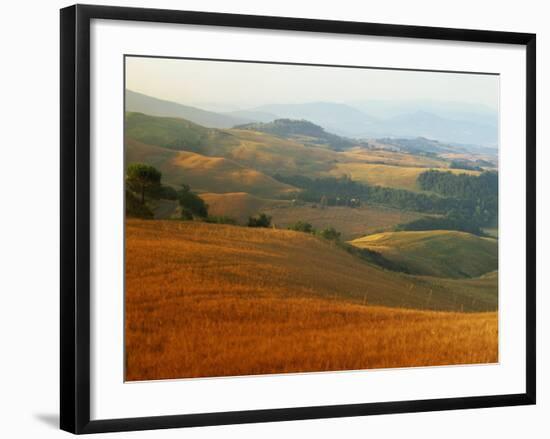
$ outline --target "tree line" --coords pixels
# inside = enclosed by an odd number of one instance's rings
[[[152,166],[140,163],[132,163],[127,167],[125,178],[126,212],[127,216],[143,218],[153,218],[154,214],[150,206],[150,201],[163,199],[166,200],[177,200],[180,206],[182,219],[208,219],[208,207],[204,201],[199,196],[192,192],[190,186],[182,183],[179,189],[162,184],[162,173]]]
[[[294,198],[307,202],[319,203],[325,197],[327,206],[345,206],[353,204],[352,200],[358,200],[365,203],[379,204],[404,210],[438,214],[444,214],[455,207],[466,208],[472,207],[472,203],[467,200],[458,200],[439,196],[434,194],[417,193],[408,190],[369,185],[357,182],[347,176],[339,177],[331,177],[311,178],[300,175],[290,176],[283,176],[275,173],[274,178],[280,181],[302,189],[302,192],[284,195],[288,198]]]
[[[323,203],[329,206],[353,206],[362,203],[378,204],[399,209],[420,212],[435,215],[398,226],[402,230],[429,230],[438,229],[459,230],[481,235],[483,234],[482,227],[494,225],[498,217],[498,175],[494,172],[484,172],[478,176],[429,170],[419,175],[418,182],[420,188],[431,193],[419,193],[406,190],[375,186],[357,182],[347,176],[335,177],[310,178],[302,175],[286,176],[274,174],[275,179],[302,189],[302,192],[285,195],[304,202]]]

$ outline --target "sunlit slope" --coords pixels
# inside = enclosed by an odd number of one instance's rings
[[[448,168],[449,162],[436,157],[421,155],[416,155],[397,151],[377,149],[369,149],[361,147],[355,147],[340,154],[351,162],[360,162],[376,164],[382,164],[398,166],[421,168]]]
[[[151,270],[163,274],[148,286],[154,289],[163,288],[163,283],[178,283],[178,288],[186,294],[204,294],[227,291],[249,294],[269,293],[285,296],[322,296],[357,302],[410,308],[448,310],[477,310],[478,308],[460,300],[461,293],[457,291],[458,298],[453,296],[454,290],[447,286],[439,288],[427,279],[384,270],[350,254],[341,248],[327,241],[308,234],[285,230],[252,228],[196,222],[152,221],[127,220],[128,252],[135,251],[133,262],[127,265],[128,269],[146,273]]]
[[[498,328],[497,313],[459,313],[404,309],[399,307],[477,310],[496,309],[496,289],[490,306],[472,296],[467,285],[463,294],[453,288],[457,282],[461,287],[471,280],[451,281],[440,288],[432,281],[380,270],[367,264],[326,241],[301,233],[269,229],[257,229],[193,222],[128,220],[126,231],[125,313],[126,379],[131,380],[256,374],[458,364],[489,363],[498,361]]]
[[[137,113],[126,113],[125,135],[127,139],[133,139],[145,144],[159,146],[170,150],[195,152],[207,156],[228,158],[244,166],[253,168],[261,172],[272,174],[279,172],[290,174],[301,174],[314,175],[319,172],[329,170],[337,160],[339,156],[337,152],[320,147],[306,146],[293,140],[255,131],[234,129],[219,129],[207,128],[180,118],[158,117]]]
[[[144,144],[158,146],[169,150],[193,152],[208,157],[222,157],[247,168],[254,169],[264,174],[303,175],[311,177],[348,176],[357,181],[369,184],[416,191],[419,190],[416,181],[419,175],[429,169],[437,169],[457,173],[479,174],[479,172],[457,169],[448,169],[448,162],[439,159],[390,151],[375,151],[362,148],[354,148],[348,151],[338,152],[327,148],[303,144],[295,140],[281,137],[263,132],[241,129],[221,129],[207,128],[180,118],[158,117],[137,113],[126,113],[125,137]]]
[[[347,176],[356,181],[374,185],[413,191],[421,191],[417,184],[417,179],[420,174],[430,169],[445,171],[449,171],[455,174],[464,174],[479,175],[479,171],[472,171],[459,169],[439,168],[433,168],[409,166],[397,166],[385,164],[360,162],[349,161],[351,162],[337,163],[328,174],[338,177],[343,176]]]
[[[229,156],[239,162],[270,174],[280,173],[290,175],[296,175],[317,176],[330,170],[343,156],[338,152],[321,147],[307,146],[294,140],[279,137],[261,132],[246,130],[231,129],[227,131],[239,139],[240,144],[229,152]]]
[[[351,241],[352,244],[360,248],[366,248],[380,253],[386,258],[407,267],[411,273],[416,274],[451,278],[474,277],[496,270],[498,266],[498,243],[496,239],[490,238],[483,238],[472,234],[456,231],[437,230],[429,231],[388,232],[371,235]]]
[[[222,193],[231,192],[248,192],[255,195],[269,197],[276,197],[281,194],[295,190],[290,186],[282,183],[254,169],[245,167],[229,159],[221,157],[210,157],[186,151],[174,151],[157,146],[150,145],[128,138],[126,142],[126,163],[138,162],[153,165],[162,172],[163,183],[178,187],[183,184],[189,184],[193,191]]]

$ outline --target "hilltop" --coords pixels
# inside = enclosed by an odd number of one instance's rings
[[[246,124],[235,126],[236,129],[243,129],[268,133],[281,137],[288,138],[303,142],[305,144],[311,144],[319,146],[326,146],[336,150],[341,150],[353,147],[359,143],[350,139],[326,132],[322,127],[306,120],[282,119],[277,119],[266,123],[259,122]]]

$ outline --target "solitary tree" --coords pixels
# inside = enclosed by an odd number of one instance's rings
[[[270,227],[271,223],[271,217],[267,215],[264,213],[260,213],[260,214],[254,217],[249,217],[248,223],[248,227],[261,227],[265,228]]]
[[[152,189],[160,187],[162,173],[153,167],[142,163],[133,163],[128,166],[126,173],[126,182],[129,189],[136,193],[140,194],[141,204],[145,205],[145,196],[146,192]]]

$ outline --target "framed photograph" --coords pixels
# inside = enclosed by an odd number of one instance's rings
[[[61,428],[74,434],[535,404],[535,34],[165,10],[76,5],[61,10]]]

